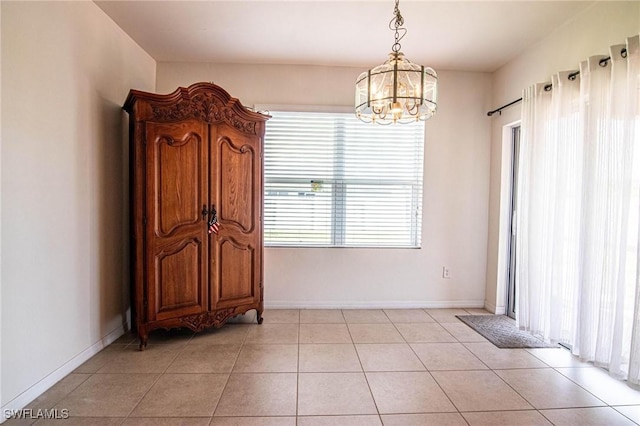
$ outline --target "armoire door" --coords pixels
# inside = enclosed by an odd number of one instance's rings
[[[177,123],[163,123],[147,122],[145,132],[146,162],[146,200],[145,235],[146,253],[145,278],[147,299],[146,304],[147,321],[157,321],[206,312],[208,296],[207,281],[207,263],[208,255],[207,238],[208,194],[208,125],[197,120],[187,120]]]
[[[211,126],[212,151],[211,156],[211,200],[215,200],[220,226],[219,234],[211,237],[212,241],[210,247],[210,297],[212,310],[260,302],[260,289],[262,277],[262,178],[261,137],[243,133],[225,124],[216,126]]]

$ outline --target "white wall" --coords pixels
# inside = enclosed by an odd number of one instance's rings
[[[522,54],[499,69],[493,75],[492,109],[510,102],[522,96],[522,90],[534,83],[550,81],[551,75],[560,71],[578,69],[579,62],[593,55],[608,55],[610,45],[623,44],[627,37],[637,34],[640,30],[640,2],[614,2],[604,1],[595,4],[556,30],[536,45],[525,50]],[[491,184],[487,273],[486,306],[496,306],[498,311],[504,310],[505,300],[505,243],[508,236],[507,221],[499,218],[507,219],[509,215],[505,195],[510,191],[505,160],[510,158],[509,146],[503,143],[503,127],[520,119],[520,104],[503,110],[502,115],[495,115],[490,119],[492,124],[491,149]]]
[[[127,115],[120,110],[130,88],[155,90],[155,62],[92,2],[1,2],[2,69],[1,222],[2,341],[1,356],[3,409],[20,408],[122,332],[128,301],[127,163],[126,138],[122,129]]]
[[[482,306],[484,302],[489,188],[490,121],[486,116],[491,90],[490,74],[443,71],[438,70],[440,78],[440,102],[437,116],[426,123],[426,131],[422,249],[371,249],[269,248],[265,249],[265,306],[270,307],[398,307],[421,306],[427,307]],[[166,93],[198,81],[212,81],[249,106],[256,104],[353,106],[355,79],[363,69],[313,66],[237,65],[177,63],[158,63],[157,92]],[[451,269],[452,279],[442,280],[442,268],[445,264]]]
[[[1,245],[2,237],[2,203],[1,190],[0,192],[0,406],[2,406],[2,394],[3,396],[2,389],[2,347],[2,243]],[[1,130],[2,116],[2,84],[0,84],[0,189],[2,185],[2,134]],[[2,79],[2,56],[0,53],[0,83]],[[0,6],[0,34],[1,36],[2,24],[2,9]]]

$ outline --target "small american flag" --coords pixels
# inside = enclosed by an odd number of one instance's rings
[[[208,228],[208,234],[213,234],[211,233],[217,234],[220,228],[220,225],[217,219],[217,214],[214,212],[213,216],[211,218],[208,223],[209,227]]]

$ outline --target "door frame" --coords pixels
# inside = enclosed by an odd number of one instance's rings
[[[520,124],[511,127],[511,156],[510,173],[511,177],[510,186],[510,198],[509,233],[507,237],[507,242],[508,246],[507,251],[508,255],[507,268],[506,299],[505,303],[506,311],[506,315],[515,319],[516,313],[517,298],[515,278],[515,274],[517,266],[516,259],[517,235],[517,230],[516,226],[517,216],[518,176],[520,152]]]
[[[511,233],[511,204],[513,147],[512,138],[513,128],[520,126],[520,119],[500,126],[501,132],[499,155],[499,172],[498,182],[495,183],[499,199],[497,228],[494,242],[496,251],[496,260],[490,260],[487,278],[492,285],[488,286],[485,298],[485,308],[497,315],[505,315],[507,310],[507,297],[509,262],[509,244]]]

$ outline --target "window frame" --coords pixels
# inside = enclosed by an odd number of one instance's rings
[[[422,236],[424,196],[424,146],[426,138],[426,133],[423,127],[421,155],[420,182],[419,188],[411,182],[411,216],[419,218],[412,220],[409,229],[411,243],[406,245],[380,245],[368,244],[346,245],[345,229],[346,203],[336,203],[337,198],[346,199],[335,195],[339,192],[344,193],[349,182],[348,178],[336,178],[331,180],[332,189],[331,194],[331,242],[327,244],[312,244],[304,242],[287,243],[283,242],[269,242],[263,241],[264,246],[270,248],[334,248],[357,249],[422,249]],[[353,114],[353,107],[337,106],[293,105],[281,104],[256,104],[253,109],[268,114],[272,112],[309,113]],[[288,184],[305,184],[309,182],[307,178],[288,177],[270,181],[271,183]],[[265,170],[264,175],[264,191],[266,197],[267,183],[267,174]],[[391,185],[401,183],[390,181],[386,184]],[[263,226],[266,215],[263,210]],[[266,150],[266,134],[264,142]],[[267,121],[267,133],[269,123]],[[343,220],[338,220],[339,216]]]

